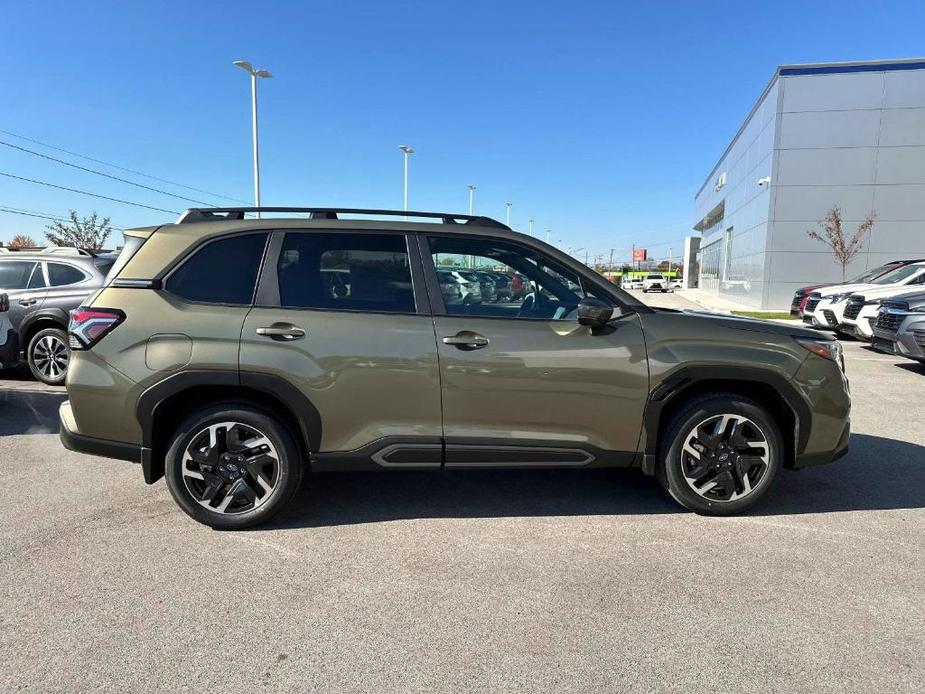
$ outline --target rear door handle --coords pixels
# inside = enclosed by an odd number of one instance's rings
[[[33,305],[38,302],[37,301],[36,299],[28,299],[24,298],[19,300],[19,304],[22,306],[29,306]]]
[[[459,331],[456,335],[443,337],[441,341],[445,344],[454,346],[461,350],[468,351],[482,348],[488,345],[490,341],[488,338],[472,331]]]
[[[304,329],[294,325],[286,323],[275,323],[270,326],[256,328],[256,333],[261,336],[265,336],[278,341],[289,341],[303,338],[306,335]]]

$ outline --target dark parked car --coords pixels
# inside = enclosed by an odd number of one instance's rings
[[[31,253],[7,252],[0,254],[0,291],[8,294],[9,318],[17,345],[15,351],[20,359],[25,359],[36,378],[47,384],[60,385],[65,381],[70,355],[67,333],[69,313],[103,285],[106,275],[115,262],[113,254],[93,254],[75,249],[49,248],[41,252]],[[4,362],[5,367],[14,365]]]

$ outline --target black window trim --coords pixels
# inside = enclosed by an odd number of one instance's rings
[[[433,238],[499,241],[512,246],[534,252],[551,261],[550,265],[554,270],[557,265],[572,272],[577,276],[584,292],[586,283],[608,299],[621,310],[620,318],[639,312],[637,306],[628,304],[607,287],[593,278],[589,274],[574,267],[572,263],[564,262],[541,247],[523,242],[519,239],[481,235],[449,234],[437,232],[419,233],[419,254],[425,270],[425,278],[434,317],[485,319],[492,320],[552,322],[552,318],[517,317],[480,315],[453,314],[447,313],[428,238]]]
[[[273,231],[264,260],[263,267],[259,277],[254,307],[292,311],[304,311],[374,315],[431,315],[429,298],[424,288],[424,272],[421,266],[417,245],[413,239],[419,234],[412,232],[384,230],[380,229],[324,228],[288,228]],[[278,264],[286,234],[297,234],[365,235],[378,236],[403,236],[409,261],[414,305],[414,311],[392,311],[345,308],[283,306],[279,295]]]
[[[186,304],[206,306],[243,307],[253,307],[259,282],[261,269],[267,255],[267,251],[272,235],[272,230],[260,229],[242,230],[210,238],[193,245],[183,254],[156,277],[152,280],[159,291],[163,292]],[[168,285],[173,274],[196,255],[200,250],[213,243],[241,236],[263,234],[267,236],[258,266],[258,275],[248,303],[235,303],[204,301],[195,301],[179,295],[169,290]]]

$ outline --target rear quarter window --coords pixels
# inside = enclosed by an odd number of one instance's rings
[[[85,280],[89,277],[85,272],[72,266],[60,263],[50,262],[47,265],[48,277],[50,286],[55,287],[76,284]]]

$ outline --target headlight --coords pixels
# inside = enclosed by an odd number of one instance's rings
[[[874,299],[876,300],[865,301],[864,305],[867,306],[881,305],[882,299]]]
[[[828,297],[829,301],[834,304],[838,303],[844,300],[849,294],[835,294]]]
[[[836,340],[831,340],[812,338],[795,337],[795,341],[807,350],[820,356],[834,361],[840,365],[842,364],[842,345]]]

